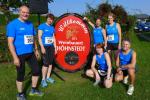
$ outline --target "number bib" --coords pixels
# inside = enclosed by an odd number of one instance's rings
[[[107,74],[107,72],[102,70],[98,70],[98,73],[102,76],[108,75]]]
[[[108,41],[114,41],[114,35],[108,35]]]
[[[53,42],[53,37],[45,37],[45,44],[52,44]]]
[[[34,35],[24,35],[24,44],[33,44],[34,41],[33,36]]]

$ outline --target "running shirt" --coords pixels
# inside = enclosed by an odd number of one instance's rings
[[[102,30],[102,28],[100,27],[95,28],[97,27],[95,27],[93,31],[94,39],[94,44],[103,43],[104,41]]]
[[[119,54],[120,64],[121,66],[124,65],[130,64],[132,59],[132,54],[133,50],[131,49],[128,54],[123,54],[122,49]],[[124,70],[125,70],[125,69],[124,68]]]
[[[49,25],[46,24],[46,23],[42,23],[44,24],[39,25],[38,30],[42,30],[43,34],[42,35],[42,42],[44,46],[49,46],[53,45],[54,39],[53,41],[53,36],[55,31],[53,26]]]
[[[110,43],[119,43],[119,35],[117,27],[117,25],[114,21],[114,24],[112,26],[108,25],[106,25],[106,30],[108,39],[107,42]]]
[[[97,55],[96,56],[96,60],[99,65],[98,70],[99,70],[107,71],[108,68],[106,59],[105,58],[105,54],[103,53],[101,57]]]
[[[36,35],[36,33],[34,29],[34,27],[32,23],[28,21],[23,22],[21,21],[17,18],[18,19],[15,19],[8,24],[7,27],[7,34],[6,32],[7,37],[11,37],[14,38],[14,45],[16,52],[17,55],[28,54],[26,53],[31,53],[33,52],[34,42],[34,35]]]

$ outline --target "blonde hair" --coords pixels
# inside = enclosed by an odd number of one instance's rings
[[[114,13],[110,12],[108,15],[108,16],[112,16],[115,20],[116,17]]]

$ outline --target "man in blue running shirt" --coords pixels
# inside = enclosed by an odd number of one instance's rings
[[[7,26],[7,30],[8,46],[10,51],[13,58],[14,65],[16,65],[17,75],[16,83],[18,92],[17,96],[17,100],[26,100],[23,89],[23,84],[25,73],[25,62],[27,61],[29,64],[32,70],[32,88],[29,94],[29,95],[33,96],[32,95],[42,96],[44,94],[38,90],[37,87],[37,83],[39,78],[40,72],[40,70],[38,64],[37,59],[39,55],[37,48],[37,47],[35,44],[34,36],[36,35],[33,24],[29,21],[28,22],[29,14],[29,8],[25,5],[24,5],[19,8],[19,17],[10,22]]]
[[[119,81],[118,82],[123,80],[123,83],[126,84],[127,84],[128,80],[129,77],[130,81],[129,87],[127,93],[128,95],[132,95],[134,91],[135,76],[136,66],[136,52],[130,48],[131,46],[130,40],[128,39],[124,39],[122,45],[123,43],[122,48],[119,53],[117,57],[116,64],[117,68],[115,77],[115,81]]]
[[[84,21],[85,20],[92,26],[93,30],[93,36],[94,42],[93,40],[94,44],[94,48],[97,44],[100,44],[98,43],[104,44],[104,48],[108,47],[107,46],[107,42],[106,33],[105,29],[101,27],[101,18],[97,18],[96,21],[96,25],[95,25],[86,17],[84,17]]]

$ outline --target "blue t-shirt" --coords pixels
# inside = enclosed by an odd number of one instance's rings
[[[103,43],[104,41],[102,30],[102,28],[98,27],[96,29],[95,27],[93,31],[94,39],[94,44]]]
[[[49,25],[45,23],[44,23],[40,25],[39,24],[38,30],[42,30],[43,34],[42,35],[42,44],[45,46],[49,46],[53,45],[54,40],[53,37],[55,30],[53,26],[51,25]]]
[[[108,43],[119,43],[119,35],[117,27],[117,25],[114,21],[114,24],[112,26],[108,25],[106,25],[106,29],[108,40],[107,39]]]
[[[128,54],[123,54],[122,49],[119,54],[120,64],[121,66],[124,65],[130,64],[132,59],[132,54],[133,50],[131,49]]]
[[[97,55],[96,56],[96,60],[99,65],[98,69],[100,70],[107,71],[108,69],[107,62],[105,58],[105,54],[103,53],[101,57]]]
[[[8,24],[7,27],[7,34],[6,32],[7,37],[11,37],[14,38],[14,45],[16,52],[17,55],[28,54],[26,53],[31,53],[33,52],[34,42],[34,35],[36,35],[36,32],[35,32],[33,24],[29,21],[22,22],[22,20],[21,22],[18,18],[16,19],[15,19]]]

